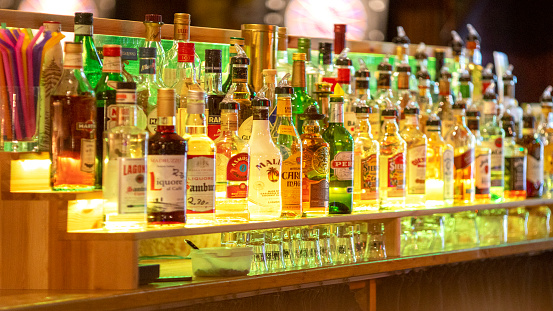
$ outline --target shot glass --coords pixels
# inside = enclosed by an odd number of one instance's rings
[[[253,246],[254,255],[253,258],[251,270],[253,274],[259,274],[266,273],[268,270],[266,253],[265,246],[265,232],[258,230],[252,230],[246,234],[246,244],[249,246]]]
[[[283,228],[282,231],[282,252],[283,264],[284,268],[289,270],[290,269],[296,266],[294,260],[294,254],[295,252],[292,246],[293,246],[292,241],[292,230],[289,228]]]
[[[336,250],[335,263],[339,264],[356,263],[356,258],[355,249],[353,233],[354,229],[354,226],[350,224],[341,223],[334,226],[335,230],[336,242]]]
[[[270,229],[265,231],[265,251],[266,255],[267,265],[269,272],[275,272],[280,270],[285,267],[283,259],[283,238],[281,229]]]
[[[236,247],[238,243],[238,232],[222,232],[221,235],[221,246],[224,247]]]
[[[356,261],[358,262],[363,261],[368,259],[367,247],[368,233],[368,223],[364,222],[354,223],[354,230],[353,232],[355,249]]]
[[[412,217],[414,234],[415,239],[414,240],[413,254],[424,254],[443,251],[444,249],[444,223],[443,216],[435,215],[427,215],[429,216],[416,217]]]
[[[368,244],[369,260],[381,260],[387,258],[386,249],[384,239],[384,224],[380,223],[368,223],[368,231],[369,235]]]
[[[321,259],[323,265],[331,265],[334,263],[333,261],[331,249],[331,239],[332,233],[331,235],[332,228],[331,230],[331,225],[318,225],[319,233],[319,240]]]
[[[300,228],[301,236],[301,249],[302,253],[303,265],[309,267],[315,267],[322,266],[321,253],[320,255],[319,233],[319,229],[316,227],[305,226]]]

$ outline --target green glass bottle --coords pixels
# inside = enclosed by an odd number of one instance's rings
[[[92,88],[95,88],[102,74],[102,68],[103,66],[93,40],[93,13],[77,12],[74,18],[74,42],[82,42],[83,46],[83,70]],[[102,137],[101,133],[98,137]]]
[[[332,95],[330,101],[330,110],[329,125],[323,134],[323,139],[330,144],[330,155],[331,163],[329,197],[329,214],[351,214],[353,206],[353,158],[354,142],[353,138],[347,129],[343,125],[344,120],[343,107],[343,93],[337,84],[338,92],[335,88],[335,95]]]
[[[292,86],[294,90],[294,94],[292,96],[292,106],[293,120],[297,130],[300,135],[302,134],[302,130],[303,120],[297,117],[297,115],[302,114],[308,106],[315,105],[319,112],[319,107],[317,103],[307,92],[306,75],[306,53],[293,53],[293,63]]]

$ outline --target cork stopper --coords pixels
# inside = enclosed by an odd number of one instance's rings
[[[64,51],[66,53],[82,53],[83,51],[82,43],[80,42],[65,42]]]
[[[174,89],[170,88],[159,88],[157,96],[157,113],[158,117],[171,117],[175,116],[176,112],[175,103],[176,94]]]

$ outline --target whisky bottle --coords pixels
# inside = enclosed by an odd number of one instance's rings
[[[423,64],[422,67],[416,74],[416,78],[418,82],[417,86],[418,88],[418,92],[417,101],[419,105],[420,111],[419,120],[420,128],[423,133],[428,134],[426,128],[427,122],[432,113],[433,109],[433,103],[431,91],[431,83],[430,76]]]
[[[137,127],[138,109],[136,101],[136,82],[116,82],[117,102],[110,108],[116,111],[116,118],[112,128],[104,132],[104,182],[103,186],[104,208],[104,227],[109,230],[143,229],[146,225],[146,211],[148,176],[146,169],[147,165],[148,143],[148,131]]]
[[[302,145],[302,208],[304,217],[323,217],[328,215],[329,211],[329,184],[330,164],[329,159],[330,153],[329,144],[321,137],[319,124],[326,116],[322,114],[319,114],[316,106],[310,106],[301,114],[297,116],[303,120],[303,134],[301,135]]]
[[[330,144],[330,165],[331,169],[330,173],[329,190],[329,214],[351,214],[353,206],[353,161],[354,141],[351,135],[344,126],[343,99],[344,94],[338,83],[334,92],[330,99],[330,108],[329,125],[323,134],[322,138]]]
[[[306,87],[307,93],[311,96],[313,96],[314,87],[314,83],[318,82],[318,77],[319,73],[318,69],[313,66],[311,59],[311,40],[308,38],[298,38],[297,44],[298,48],[298,53],[305,53],[306,57],[305,63],[306,83]]]
[[[491,187],[491,158],[492,156],[490,148],[483,145],[483,139],[480,130],[480,111],[474,109],[470,109],[466,111],[467,126],[475,138],[475,167],[474,172],[475,196],[475,200],[479,202],[489,203],[491,199],[491,195],[490,191]]]
[[[248,208],[250,215],[250,220],[259,221],[275,220],[279,218],[281,214],[281,200],[280,191],[281,185],[280,181],[281,163],[282,157],[279,148],[274,144],[270,134],[268,116],[270,104],[269,100],[259,96],[264,96],[261,91],[252,103],[253,111],[253,116],[252,135],[249,140],[250,150],[250,162],[248,196]]]
[[[454,147],[454,187],[455,191],[454,196],[454,204],[472,203],[474,200],[474,175],[475,165],[474,161],[475,157],[475,137],[466,126],[465,119],[466,102],[459,101],[454,104],[452,108],[455,119],[455,123],[448,131],[445,137],[445,141]],[[441,128],[444,128],[443,123]]]
[[[383,119],[383,123],[379,140],[380,146],[379,173],[380,191],[380,210],[401,209],[405,207],[406,187],[406,182],[405,178],[407,146],[406,142],[400,137],[397,121],[397,108],[389,99],[385,99],[385,109],[381,110],[381,114]]]
[[[321,114],[325,116],[323,120],[321,121],[320,125],[322,129],[326,129],[328,125],[328,119],[330,107],[330,94],[332,94],[331,87],[333,86],[327,82],[316,82],[314,88],[314,98],[317,103],[319,103],[320,109]]]
[[[447,72],[447,68],[445,66],[440,74],[439,85],[439,93],[438,100],[436,108],[436,113],[440,119],[442,124],[442,132],[447,132],[453,127],[455,122],[455,118],[452,110],[453,100],[451,95],[450,88],[451,75]]]
[[[215,49],[205,49],[205,62],[204,83],[204,87],[207,94],[207,111],[208,115],[207,126],[208,135],[212,140],[216,140],[221,134],[221,123],[220,121],[221,113],[219,105],[225,97],[225,95],[222,90],[222,51]]]
[[[537,136],[535,132],[535,117],[531,115],[525,115],[523,118],[523,135],[517,142],[523,147],[527,149],[527,185],[526,189],[527,193],[527,198],[539,198],[543,195],[544,177],[544,146],[542,141]]]
[[[221,116],[221,129],[220,136],[215,140],[216,152],[216,212],[215,216],[218,222],[245,222],[249,220],[247,197],[248,191],[249,159],[250,147],[247,141],[242,140],[238,135],[238,119],[239,103],[232,100],[230,96],[219,104]]]
[[[238,134],[240,138],[247,141],[250,138],[252,131],[253,118],[252,113],[252,105],[250,99],[252,94],[252,90],[248,84],[248,68],[250,61],[243,49],[239,45],[235,44],[235,48],[237,52],[236,56],[232,57],[231,61],[232,71],[232,82],[230,90],[232,90],[232,98],[240,104],[238,123],[239,125]]]
[[[187,142],[180,136],[176,132],[176,94],[174,89],[162,88],[157,91],[157,124],[155,134],[149,139],[148,148],[148,186],[147,191],[148,203],[148,226],[183,226],[186,222],[186,172]]]
[[[137,86],[137,103],[139,108],[147,114],[147,128],[152,136],[156,133],[156,127],[158,119],[157,112],[157,100],[158,102],[157,94],[159,89],[164,88],[164,86],[160,81],[156,73],[156,48],[147,48],[139,47],[139,82]]]
[[[194,63],[195,47],[194,43],[184,42],[179,42],[179,54],[177,72],[177,83],[174,88],[176,90],[177,98],[177,133],[186,139],[185,122],[187,115],[187,109],[188,95],[191,90],[198,91],[203,91],[196,78],[196,69]]]
[[[379,111],[386,109],[389,101],[395,109],[399,109],[399,101],[395,96],[392,90],[392,66],[388,60],[388,55],[379,63],[376,74],[377,82],[377,91],[374,102],[368,106],[374,107],[377,106]],[[380,131],[382,127],[383,121],[382,115],[380,117],[380,121],[381,125],[378,127],[372,128],[373,133],[372,133],[374,137],[379,137],[381,133],[373,132],[377,130]],[[400,117],[399,116],[398,112],[396,112],[396,116]]]
[[[315,105],[318,109],[318,103],[309,95],[307,91],[306,76],[306,57],[305,53],[293,53],[293,63],[292,86],[294,90],[294,94],[292,96],[292,111],[294,124],[299,134],[301,135],[302,127],[302,120],[299,120],[296,116],[299,114],[303,113],[306,108],[311,105]]]
[[[428,140],[425,188],[426,206],[431,207],[450,206],[453,202],[454,193],[453,164],[454,158],[453,147],[444,141],[441,134],[441,121],[434,115],[427,120],[426,132]]]
[[[405,159],[406,167],[406,187],[407,193],[405,206],[409,208],[416,208],[425,206],[425,187],[426,173],[427,137],[420,129],[418,125],[419,121],[418,117],[419,113],[419,109],[411,102],[404,110],[405,120],[405,124],[403,129],[399,133],[407,145],[407,151]]]
[[[542,108],[542,121],[539,127],[539,135],[544,144],[544,197],[551,198],[553,193],[553,112],[552,114],[553,104],[551,97],[551,91],[552,87],[548,85],[548,87],[540,99]]]
[[[145,41],[142,47],[151,47],[156,49],[156,64],[164,64],[160,66],[163,68],[165,65],[165,52],[161,44],[161,28],[164,24],[162,21],[162,16],[157,14],[146,14],[145,19],[143,23],[145,27]],[[161,82],[165,84],[162,77]],[[172,84],[171,87],[175,87]]]
[[[194,225],[201,225],[212,224],[215,220],[215,143],[207,136],[206,129],[205,106],[206,103],[205,92],[192,89],[188,91],[187,105],[187,115],[185,121],[185,135],[183,138],[187,140],[188,146],[186,178],[187,176],[187,202],[186,206],[187,224]]]
[[[51,127],[52,131],[51,142],[52,150],[50,155],[52,164],[50,172],[51,176],[50,184],[53,191],[86,191],[94,189],[98,175],[94,168],[99,162],[97,155],[97,112],[95,94],[88,81],[83,71],[83,61],[82,57],[83,47],[81,43],[66,42],[64,48],[65,56],[62,75],[58,84],[52,93],[51,100]]]
[[[527,153],[526,149],[517,143],[516,140],[517,135],[514,117],[511,115],[507,114],[502,117],[502,125],[506,135],[504,142],[505,166],[505,189],[504,193],[507,200],[526,199],[526,175]]]
[[[81,12],[76,12],[74,19],[74,42],[83,43],[83,51],[82,55],[83,59],[83,70],[87,79],[94,90],[102,74],[102,62],[99,56],[93,40],[93,13]]]
[[[275,66],[277,73],[278,79],[281,79],[286,73],[292,74],[292,66],[289,62],[287,48],[288,50],[288,44],[287,27],[278,27],[278,39],[277,58],[275,62]]]
[[[354,140],[354,201],[353,213],[360,213],[370,211],[377,211],[379,208],[379,196],[378,192],[379,186],[379,145],[378,141],[373,139],[371,132],[371,125],[369,121],[372,108],[365,106],[356,106],[356,115],[357,119],[355,132],[353,136]]]
[[[465,44],[468,70],[473,84],[472,102],[475,103],[479,101],[482,97],[483,92],[482,81],[482,55],[480,51],[480,42],[481,38],[475,29],[471,24],[466,24],[469,32],[466,38]]]

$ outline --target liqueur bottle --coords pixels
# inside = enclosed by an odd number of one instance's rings
[[[83,46],[83,51],[82,55],[83,61],[83,70],[87,79],[93,88],[95,88],[102,74],[102,62],[99,56],[93,40],[93,13],[77,12],[74,18],[74,42],[80,42]]]
[[[136,82],[116,82],[117,94],[117,103],[111,107],[116,113],[115,125],[104,133],[104,182],[103,187],[104,209],[104,227],[109,230],[140,229],[146,227],[146,210],[148,175],[146,170],[148,150],[148,131],[137,127],[138,109],[136,101]]]
[[[518,144],[517,145],[516,138],[517,136],[515,122],[513,116],[507,114],[502,117],[502,125],[506,135],[504,142],[505,166],[505,198],[514,200],[526,198],[526,176],[527,152],[525,148]]]
[[[270,102],[264,96],[261,90],[252,102],[253,112],[253,116],[252,135],[249,140],[250,150],[250,162],[248,196],[248,208],[250,215],[250,220],[258,221],[277,220],[281,215],[281,200],[280,191],[281,185],[280,181],[281,163],[282,157],[279,148],[274,144],[270,134],[268,117]]]
[[[287,27],[278,27],[278,39],[277,58],[275,62],[276,64],[275,66],[277,73],[278,80],[285,76],[287,73],[292,74],[292,66],[288,60],[288,54],[287,50],[288,48],[288,44]]]
[[[426,128],[427,132],[428,144],[426,160],[426,175],[425,186],[426,206],[431,207],[450,206],[453,202],[454,193],[453,166],[454,152],[452,146],[444,141],[441,134],[441,121],[434,115],[428,119]]]
[[[409,84],[411,75],[411,69],[407,61],[405,61],[396,66],[396,69],[394,78],[396,79],[397,87],[397,96],[399,103],[399,108],[400,118],[399,125],[400,129],[403,129],[405,125],[405,121],[406,117],[403,112],[408,104],[413,103],[411,100],[411,93]],[[415,100],[414,102],[418,109],[418,103],[417,105]]]
[[[344,94],[339,85],[336,85],[334,94],[330,97],[330,108],[329,125],[323,134],[323,139],[330,143],[330,165],[331,169],[330,173],[329,190],[329,214],[351,214],[353,206],[353,159],[354,143],[353,138],[344,126],[343,99]]]
[[[380,111],[383,119],[383,123],[379,140],[380,144],[379,175],[380,188],[379,192],[380,198],[380,210],[401,209],[405,207],[406,187],[406,182],[405,178],[407,145],[405,141],[400,137],[397,121],[397,109],[389,99],[385,99],[386,104],[384,109]]]
[[[490,191],[491,187],[491,158],[492,156],[490,148],[483,145],[483,139],[480,130],[480,111],[473,109],[471,109],[466,112],[467,120],[467,126],[475,138],[475,168],[474,172],[475,186],[475,200],[488,203],[491,199],[491,195]]]
[[[156,64],[164,64],[160,67],[165,67],[165,52],[161,44],[161,28],[164,23],[162,21],[162,16],[157,14],[146,14],[145,19],[143,23],[145,27],[145,41],[142,47],[151,47],[156,49]],[[161,82],[165,84],[162,78]],[[171,87],[175,87],[174,83]]]
[[[156,127],[158,119],[157,110],[158,90],[164,87],[158,78],[156,71],[156,48],[147,48],[139,47],[139,82],[137,86],[137,104],[146,114],[148,119],[147,124],[147,128],[153,136],[156,132]]]
[[[185,122],[187,115],[187,107],[189,92],[193,90],[196,91],[203,91],[196,78],[196,69],[194,63],[195,46],[194,43],[180,42],[179,45],[179,53],[177,73],[177,79],[178,81],[174,88],[176,90],[177,98],[177,133],[183,137],[186,135],[185,130]]]
[[[329,191],[330,167],[329,156],[330,148],[329,144],[321,137],[319,124],[326,116],[318,113],[317,107],[312,105],[307,108],[304,113],[297,116],[303,120],[303,134],[301,135],[302,145],[302,208],[304,217],[320,217],[327,216],[329,212]]]
[[[548,86],[540,99],[542,110],[542,123],[539,127],[539,134],[544,144],[544,156],[545,154],[544,163],[544,196],[547,198],[551,198],[553,193],[553,112],[552,114],[553,106],[553,101],[551,97],[551,91],[552,87]]]
[[[238,134],[240,138],[247,141],[250,138],[252,131],[253,118],[252,113],[252,105],[250,99],[252,94],[252,90],[248,85],[248,67],[250,60],[244,51],[239,45],[235,44],[235,48],[237,52],[236,56],[232,57],[231,61],[232,67],[232,82],[231,87],[233,100],[238,102],[240,106],[238,122],[239,125]]]
[[[386,56],[379,64],[377,68],[377,92],[375,96],[375,100],[370,105],[374,110],[376,105],[377,109],[382,112],[382,110],[387,109],[388,101],[393,105],[394,109],[399,109],[399,103],[392,90],[392,65],[388,61],[388,56]],[[380,131],[382,127],[381,125],[378,129],[372,128],[373,133],[372,133],[374,137],[379,137],[381,133],[375,132],[376,130]],[[384,119],[380,115],[380,123],[382,124]],[[399,116],[397,110],[396,112],[396,116]]]
[[[377,211],[379,208],[379,196],[378,192],[379,186],[379,145],[378,141],[373,139],[371,132],[371,125],[369,121],[372,108],[365,106],[356,106],[356,115],[357,119],[355,132],[353,136],[354,140],[354,204],[353,213],[360,213],[370,211]]]
[[[186,175],[187,179],[187,202],[186,206],[187,224],[194,225],[201,225],[212,224],[215,220],[215,143],[207,136],[206,129],[205,106],[206,101],[205,96],[205,92],[196,90],[188,90],[187,115],[185,122],[185,135],[183,138],[187,140],[188,146]]]
[[[95,167],[99,162],[97,156],[97,112],[95,94],[88,81],[83,71],[83,45],[79,43],[66,42],[64,47],[65,55],[62,75],[58,84],[52,93],[51,100],[51,127],[52,131],[51,142],[52,149],[51,156],[50,184],[53,191],[76,191],[81,190],[86,191],[95,189],[97,174]]]
[[[371,102],[370,89],[370,73],[364,61],[360,57],[359,59],[360,68],[355,73],[355,92],[354,99],[355,101],[354,106],[358,107],[369,106]],[[374,130],[373,127],[380,128],[380,113],[378,105],[371,105],[369,115],[369,119],[371,134],[374,139],[378,139],[379,130]]]
[[[320,112],[325,116],[321,124],[321,128],[325,129],[328,125],[328,118],[330,107],[330,96],[332,93],[331,89],[332,85],[327,82],[316,82],[314,88],[314,98],[316,102],[320,104]]]
[[[249,159],[250,147],[247,141],[242,140],[238,135],[238,112],[240,108],[239,103],[231,99],[229,94],[219,105],[221,116],[221,129],[220,136],[215,140],[216,152],[216,212],[215,216],[218,222],[244,222],[249,220],[247,197],[248,191]]]
[[[473,103],[478,102],[482,98],[483,90],[485,90],[482,85],[482,55],[480,51],[480,42],[481,38],[475,29],[471,24],[467,24],[468,32],[466,39],[466,53],[467,61],[466,61],[468,69],[474,89],[472,99]]]
[[[232,84],[232,77],[233,67],[232,58],[239,55],[239,51],[236,49],[235,44],[239,45],[241,50],[245,49],[244,48],[244,42],[245,42],[244,38],[232,37],[230,38],[229,53],[229,57],[230,55],[225,81],[223,84],[223,92],[228,93],[229,90]],[[248,81],[247,84],[251,94],[249,99],[253,99],[255,95],[254,88]],[[248,56],[244,53],[246,52],[242,52],[244,57]]]
[[[355,102],[356,101],[352,100],[353,95],[351,83],[351,78],[352,74],[351,70],[352,66],[352,61],[347,55],[350,49],[345,49],[338,56],[335,62],[335,66],[337,73],[337,82],[345,93],[344,98],[344,125],[349,132],[353,135],[355,128],[356,115],[355,112]]]
[[[186,222],[186,174],[187,142],[180,136],[176,132],[176,94],[174,89],[162,88],[157,91],[157,118],[155,133],[149,140],[148,147],[148,186],[147,191],[148,203],[148,226],[183,226]]]
[[[216,140],[221,134],[221,123],[220,121],[221,113],[219,105],[225,97],[225,95],[222,90],[222,51],[215,49],[205,49],[205,62],[204,83],[204,87],[207,94],[207,107],[208,117],[207,124],[208,135],[212,140]]]
[[[406,186],[407,190],[406,203],[406,207],[420,207],[424,206],[425,202],[426,158],[427,152],[427,137],[419,128],[419,118],[418,120],[419,110],[412,102],[404,109],[405,119],[405,123],[404,127],[399,133],[407,145],[407,151],[405,159],[406,167]]]
[[[446,132],[450,130],[453,126],[455,122],[455,117],[452,110],[453,100],[450,89],[450,80],[451,76],[447,71],[447,67],[444,67],[440,75],[439,86],[439,92],[438,103],[436,107],[438,116],[442,123],[442,132]]]
[[[539,198],[543,195],[544,177],[544,146],[542,141],[537,136],[535,132],[535,117],[531,115],[525,115],[523,118],[523,136],[516,142],[527,150],[527,185],[526,189],[528,198]]]
[[[428,134],[426,130],[427,121],[429,120],[429,116],[432,114],[433,108],[433,103],[431,91],[431,83],[430,76],[423,64],[421,69],[417,71],[416,76],[418,83],[418,93],[417,100],[420,109],[419,122],[422,132]]]
[[[306,85],[307,93],[311,96],[313,95],[314,87],[314,83],[318,82],[319,70],[314,67],[311,61],[311,40],[308,38],[299,38],[297,43],[298,47],[298,53],[305,53],[306,57],[305,63]]]
[[[318,109],[318,103],[309,95],[307,91],[306,76],[306,64],[305,66],[306,57],[305,53],[293,53],[293,63],[292,86],[294,89],[294,93],[292,96],[292,107],[293,119],[296,129],[301,136],[302,126],[302,120],[299,120],[296,116],[304,112],[307,107],[311,105],[315,105]]]

